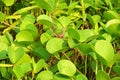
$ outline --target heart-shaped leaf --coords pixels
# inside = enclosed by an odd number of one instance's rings
[[[19,59],[20,61],[20,59],[24,54],[24,49],[20,47],[16,48],[17,47],[8,47],[8,56],[11,62],[14,63],[16,63]]]
[[[99,70],[96,76],[96,80],[110,80],[110,78],[107,74],[107,73],[101,70]]]
[[[95,51],[96,51],[101,61],[101,63],[105,64],[106,65],[110,66],[112,61],[114,57],[114,50],[110,42],[103,40],[98,40],[95,45]],[[100,57],[101,57],[102,58],[100,58]],[[104,61],[105,61],[105,62],[104,63]]]
[[[59,38],[53,38],[49,40],[46,45],[46,48],[48,51],[49,52],[52,54],[61,50],[65,48],[66,48],[66,44],[64,40]]]
[[[61,74],[69,76],[73,76],[76,72],[76,67],[75,66],[71,61],[67,60],[60,60],[57,65],[58,69]]]

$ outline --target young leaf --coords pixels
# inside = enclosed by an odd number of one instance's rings
[[[107,74],[107,73],[101,70],[99,70],[96,76],[96,80],[110,80],[110,78]]]
[[[76,67],[75,66],[71,61],[67,60],[60,60],[57,65],[58,69],[61,74],[69,76],[73,76],[76,72]]]
[[[100,58],[101,61],[104,64],[109,66],[111,65],[111,63],[114,57],[114,50],[110,42],[104,40],[99,40],[96,42],[96,44],[95,44],[95,50],[100,57],[104,58],[102,59]],[[103,62],[105,60],[105,62]],[[107,63],[104,63],[107,62]],[[103,60],[103,59],[105,59]]]
[[[52,54],[61,50],[67,47],[66,46],[66,45],[64,40],[59,38],[53,38],[49,40],[46,45],[46,48],[48,51],[49,52]]]
[[[42,15],[38,16],[37,20],[39,24],[43,24],[48,26],[52,26],[52,20],[49,16],[45,15]]]
[[[14,63],[16,63],[19,59],[20,61],[20,59],[24,54],[24,49],[20,47],[17,48],[13,47],[8,47],[8,56],[11,62]]]
[[[50,71],[46,71],[48,70],[44,71],[43,71],[38,74],[36,80],[53,80],[53,73]]]
[[[50,12],[51,14],[56,8],[55,2],[57,1],[54,0],[35,0],[36,3],[39,7],[44,9]]]

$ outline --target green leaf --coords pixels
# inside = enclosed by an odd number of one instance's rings
[[[0,45],[0,52],[3,50],[7,50],[8,46],[7,44],[1,42]]]
[[[84,54],[88,54],[92,52],[93,52],[92,45],[84,43],[82,43],[77,46],[80,51]]]
[[[65,48],[66,48],[67,45],[66,44],[64,40],[59,38],[53,38],[49,40],[46,45],[46,48],[48,51],[49,52],[52,54],[61,50]]]
[[[21,66],[22,70],[24,74],[32,70],[32,68],[31,63],[26,63],[24,62]]]
[[[11,43],[13,42],[13,38],[11,34],[9,32],[5,32],[7,33],[5,34],[8,41]]]
[[[94,33],[92,29],[91,30],[87,29],[83,30],[79,30],[78,33],[79,31],[80,40],[78,41],[82,42],[87,41],[90,37],[94,36]]]
[[[76,76],[76,80],[88,80],[86,76],[82,74],[80,74]]]
[[[72,39],[68,39],[68,44],[70,48],[73,48],[77,46],[76,42]]]
[[[26,21],[25,21],[21,23],[20,27],[20,31],[25,30],[29,32],[33,35],[33,36],[35,40],[38,36],[38,31],[36,27],[33,23]]]
[[[48,70],[44,71],[43,71],[38,74],[36,80],[53,80],[53,73],[50,71],[46,71]]]
[[[19,42],[25,41],[28,42],[26,41],[30,42],[34,41],[33,35],[28,31],[20,31],[16,36],[16,40]]]
[[[8,58],[7,55],[7,51],[4,50],[0,52],[0,60]]]
[[[112,19],[120,19],[120,18],[119,14],[115,11],[111,10],[104,12],[103,17],[105,19],[108,21]]]
[[[74,39],[79,40],[80,39],[80,35],[79,34],[75,29],[71,28],[69,28],[68,31],[69,36],[73,38]]]
[[[21,57],[19,61],[17,61],[16,65],[18,65],[24,63],[31,63],[32,60],[30,56],[26,53],[23,53],[25,54]]]
[[[61,74],[69,76],[73,76],[76,72],[76,67],[71,61],[67,60],[60,60],[57,65],[58,69]]]
[[[114,50],[110,42],[103,40],[98,40],[95,45],[95,50],[99,56],[100,57],[102,58],[100,58],[101,62],[102,63],[106,65],[110,66],[112,61],[114,57]]]
[[[33,49],[33,54],[37,56],[37,57],[45,60],[45,61],[49,60],[50,56],[50,54],[45,48],[41,47],[36,47],[38,48]]]
[[[14,14],[14,15],[19,14],[21,14],[33,9],[37,8],[37,6],[28,6],[30,7],[26,7],[16,11]]]
[[[34,73],[38,73],[45,65],[45,63],[44,59],[40,59],[37,63],[34,68]]]
[[[35,16],[30,14],[27,14],[27,16],[26,14],[22,20],[22,22],[27,22],[34,23],[35,21]]]
[[[115,77],[110,80],[120,80],[120,77]]]
[[[37,17],[37,20],[39,24],[43,24],[48,26],[52,26],[52,20],[49,16],[45,15],[41,15]]]
[[[4,21],[6,17],[6,15],[0,11],[0,22]]]
[[[54,11],[55,11],[56,7],[55,3],[56,5],[56,1],[54,0],[35,0],[35,1],[38,7],[39,6],[41,8],[42,8],[50,12],[50,13]]]
[[[54,80],[72,80],[67,76],[63,75],[59,73],[56,73],[54,77]]]
[[[119,65],[115,65],[114,67],[113,65],[113,71],[120,75],[120,66]]]
[[[52,38],[50,34],[46,32],[42,34],[41,33],[40,40],[42,44],[44,44],[49,40]]]
[[[110,80],[110,78],[107,74],[107,73],[101,70],[99,70],[96,76],[96,80]]]
[[[24,49],[20,47],[16,48],[17,47],[8,47],[8,56],[11,62],[14,63],[16,63],[19,59],[20,61],[20,59],[24,54]]]
[[[20,79],[23,75],[24,77],[24,73],[20,65],[17,65],[13,67],[13,71],[17,77],[17,79]]]
[[[69,18],[64,16],[61,17],[57,20],[60,22],[55,21],[57,22],[57,26],[63,28],[61,27],[65,27],[66,28],[71,22]]]
[[[114,24],[120,24],[120,19],[111,19],[113,20],[109,20],[106,24],[106,27],[108,27]]]
[[[12,6],[14,4],[14,0],[3,0],[3,1],[6,5],[7,6]]]

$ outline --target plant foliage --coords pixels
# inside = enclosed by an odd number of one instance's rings
[[[120,36],[120,0],[0,0],[0,80],[58,80],[120,80],[120,40],[119,42]]]

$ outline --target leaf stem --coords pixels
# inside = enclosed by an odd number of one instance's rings
[[[13,67],[13,64],[0,64],[0,67]]]

